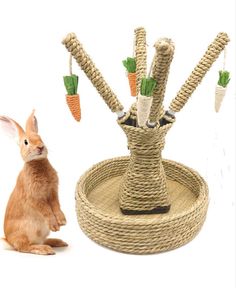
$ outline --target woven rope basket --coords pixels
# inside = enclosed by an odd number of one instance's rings
[[[168,77],[169,69],[174,53],[174,44],[170,39],[164,38],[159,39],[155,45],[156,52],[152,66],[152,78],[158,83],[153,93],[152,105],[146,126],[137,127],[138,120],[140,120],[135,102],[127,113],[123,112],[123,106],[106,82],[74,34],[70,33],[62,42],[75,59],[102,97],[111,110],[118,114],[118,124],[126,135],[130,156],[117,158],[104,161],[94,166],[81,177],[76,188],[76,209],[79,223],[83,231],[92,239],[102,245],[121,252],[140,254],[146,254],[166,251],[182,246],[194,238],[201,228],[206,216],[208,204],[208,190],[207,185],[203,178],[194,170],[176,162],[162,159],[162,153],[165,143],[165,136],[176,120],[173,112],[179,112],[184,106],[193,92],[226,45],[229,39],[226,33],[219,33],[169,106],[169,110],[165,111],[163,105],[164,95]],[[141,81],[147,74],[146,33],[143,28],[136,28],[135,33],[135,53],[137,82],[136,91],[138,96],[140,89]]]
[[[177,248],[185,244],[194,238],[202,226],[206,215],[208,204],[208,191],[206,183],[198,173],[191,169],[181,164],[167,160],[163,160],[163,164],[167,179],[168,192],[170,196],[171,208],[169,212],[165,214],[153,215],[124,215],[119,208],[119,188],[130,161],[130,157],[122,157],[104,161],[94,166],[82,176],[77,185],[76,192],[76,209],[79,223],[83,231],[92,239],[98,243],[118,251],[137,254],[147,254],[160,252]]]

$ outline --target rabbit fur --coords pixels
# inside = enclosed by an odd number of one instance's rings
[[[18,176],[15,187],[9,199],[5,213],[4,226],[5,240],[16,250],[20,252],[30,253],[44,255],[56,254],[52,247],[60,247],[67,246],[67,243],[59,239],[51,238],[47,238],[51,231],[58,231],[62,225],[66,225],[66,219],[60,208],[58,196],[58,177],[56,172],[47,158],[48,151],[44,143],[38,133],[38,128],[37,121],[33,110],[26,123],[26,127],[25,131],[17,122],[10,118],[5,116],[0,116],[0,123],[4,130],[8,134],[16,140],[20,148],[20,152],[24,162],[24,166]]]

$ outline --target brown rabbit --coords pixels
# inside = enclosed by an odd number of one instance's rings
[[[21,155],[25,163],[24,166],[17,179],[16,185],[9,199],[5,214],[4,229],[6,240],[14,249],[20,252],[31,253],[43,255],[51,255],[55,253],[52,247],[59,247],[68,246],[63,240],[50,238],[46,239],[50,231],[58,231],[61,225],[66,225],[66,218],[60,208],[58,197],[58,178],[56,172],[47,159],[47,148],[38,134],[37,121],[33,110],[26,123],[26,132],[16,121],[4,116],[0,116],[0,124],[8,134],[16,139],[20,148]]]

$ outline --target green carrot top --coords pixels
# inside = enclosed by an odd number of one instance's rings
[[[230,73],[228,71],[224,70],[220,70],[219,72],[219,76],[218,85],[223,87],[225,88],[229,82],[230,80]]]
[[[157,83],[156,80],[150,77],[146,78],[142,78],[141,83],[141,87],[140,91],[141,95],[150,97],[151,96],[153,95],[153,92],[155,88]]]
[[[78,80],[79,80],[77,75],[71,74],[73,75],[68,76],[64,76],[63,78],[64,80],[64,84],[66,88],[68,96],[69,95],[76,95],[77,93],[78,84]]]
[[[135,73],[136,71],[136,62],[135,58],[127,57],[127,59],[122,61],[123,65],[124,65],[128,72],[129,73]]]

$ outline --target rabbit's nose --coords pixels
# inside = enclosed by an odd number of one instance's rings
[[[44,146],[38,146],[37,149],[39,153],[40,151],[40,153],[44,150]]]

